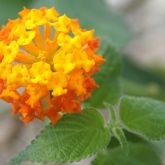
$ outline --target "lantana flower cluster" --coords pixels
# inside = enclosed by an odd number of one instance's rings
[[[43,121],[46,116],[50,119],[52,123],[56,123],[59,118],[64,114],[69,113],[81,112],[81,102],[86,99],[91,95],[91,91],[97,86],[92,76],[98,69],[99,67],[104,61],[101,55],[95,54],[98,47],[99,40],[94,37],[94,30],[88,30],[82,29],[76,19],[72,19],[63,14],[61,17],[55,8],[49,8],[43,7],[39,9],[30,9],[24,8],[19,14],[20,17],[14,20],[9,20],[6,26],[3,26],[0,32],[0,98],[13,105],[13,114],[20,114],[20,119],[27,123],[37,118]]]

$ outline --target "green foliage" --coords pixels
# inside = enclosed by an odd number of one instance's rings
[[[50,125],[43,130],[34,141],[33,140],[30,146],[29,146],[17,156],[11,160],[12,165],[17,165],[24,161],[28,161],[40,163],[57,162],[68,162],[77,161],[97,152],[99,150],[107,146],[109,142],[110,136],[109,130],[105,125],[103,117],[95,110],[87,109],[81,114],[73,114],[64,116],[55,126]]]
[[[127,131],[125,130],[123,130],[123,132],[127,141],[127,145],[130,141],[130,143],[146,143],[147,142],[146,139],[145,139],[138,135]],[[112,149],[113,148],[118,147],[120,144],[118,139],[115,138],[117,137],[112,136],[112,137],[108,146],[108,148]]]
[[[8,22],[6,21],[9,19],[10,19],[14,18],[18,16],[17,14],[21,9],[22,11],[23,6],[27,6],[29,4],[30,0],[0,0],[1,5],[0,6],[0,25],[2,25]]]
[[[123,89],[125,93],[129,95],[141,96],[145,96],[149,97],[148,96],[156,98],[159,97],[161,92],[162,92],[162,88],[156,83],[154,82],[150,82],[145,84],[136,82],[136,81],[125,79],[122,78],[121,80],[121,84]]]
[[[141,97],[142,98],[134,97],[130,97],[124,96],[121,100],[119,107],[120,111],[120,119],[124,128],[130,131],[138,134],[143,136],[148,139],[153,140],[157,140],[164,139],[165,137],[165,103],[163,102],[147,98]]]
[[[111,108],[106,107],[108,111],[112,108],[114,110],[114,119],[111,114],[107,125],[99,112],[90,109],[84,110],[82,114],[74,114],[66,115],[54,126],[49,124],[25,150],[11,160],[11,165],[18,165],[25,161],[41,163],[56,162],[60,163],[67,162],[78,161],[91,155],[105,148],[110,142],[109,146],[110,150],[104,152],[100,152],[97,157],[92,163],[92,165],[161,165],[160,159],[152,147],[148,144],[143,144],[148,140],[156,140],[165,139],[165,103],[151,99],[142,97],[131,97],[125,96],[121,97],[123,93],[132,94],[138,96],[151,96],[157,98],[165,99],[165,79],[152,72],[139,68],[129,61],[124,60],[124,71],[121,79],[121,61],[120,56],[117,50],[123,47],[131,35],[131,31],[121,16],[117,14],[110,8],[108,8],[103,0],[92,0],[88,1],[82,0],[40,0],[36,1],[32,0],[1,0],[0,13],[1,17],[0,21],[0,25],[6,23],[8,18],[15,18],[18,12],[25,6],[34,8],[44,6],[50,7],[55,6],[61,14],[66,13],[69,17],[78,18],[80,23],[83,28],[92,29],[96,29],[96,34],[101,40],[100,52],[107,61],[101,67],[100,71],[93,76],[100,87],[93,92],[91,97],[87,102],[90,106],[102,108],[105,102],[111,105]],[[110,140],[111,136],[119,141],[122,146],[122,149],[117,143]],[[127,140],[132,142],[131,144]]]
[[[148,68],[149,69],[140,66],[136,63],[125,57],[124,57],[122,61],[123,65],[122,77],[123,77],[121,82],[123,90],[123,92],[129,95],[142,96],[153,97],[151,98],[159,99],[165,101],[165,73],[163,73],[159,71],[155,71]]]
[[[99,72],[95,74],[94,78],[99,86],[99,88],[94,91],[93,92],[91,97],[88,102],[93,106],[96,107],[103,107],[103,103],[106,102],[113,104],[117,103],[118,100],[121,95],[121,91],[120,82],[119,78],[120,78],[121,67],[121,63],[120,58],[118,54],[112,46],[105,40],[104,39],[101,43],[100,52],[106,60],[106,61],[101,67]]]
[[[125,150],[124,150],[119,147],[113,148],[115,149],[110,149],[102,153],[100,153],[92,163],[92,165],[161,165],[161,163],[160,159],[157,154],[150,145],[144,144],[131,144],[131,142]]]
[[[127,41],[130,38],[131,34],[130,30],[128,26],[125,22],[122,17],[117,14],[111,9],[108,8],[103,0],[92,0],[88,1],[82,0],[68,0],[70,1],[62,0],[38,0],[31,4],[32,7],[37,7],[46,6],[50,7],[55,6],[61,14],[65,13],[70,16],[76,18],[78,18],[83,28],[94,29],[96,30],[96,35],[102,38],[107,37],[109,43],[112,42],[116,48],[121,48]]]
[[[122,148],[125,149],[127,146],[127,141],[124,133],[122,129],[118,127],[114,127],[113,129],[112,127],[112,132],[114,136],[119,142]]]
[[[165,83],[165,73],[162,73],[154,71],[148,68],[148,69],[144,67],[139,66],[138,64],[132,61],[126,57],[123,57],[123,61],[122,59],[123,64],[123,68],[122,75],[126,78],[130,80],[132,80],[139,83],[142,83],[146,84],[150,82],[154,82],[158,84],[163,86]]]

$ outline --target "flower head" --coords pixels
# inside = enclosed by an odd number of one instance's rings
[[[94,30],[89,30],[82,29],[76,19],[72,19],[64,15],[60,16],[58,12],[53,8],[47,8],[43,7],[39,9],[24,9],[19,13],[20,17],[14,20],[9,20],[8,24],[1,29],[0,34],[0,98],[12,104],[14,114],[21,113],[21,119],[26,123],[31,121],[37,118],[42,120],[47,116],[54,124],[64,113],[72,113],[81,111],[80,103],[90,96],[92,90],[97,86],[92,76],[93,73],[97,71],[100,64],[104,62],[104,60],[101,55],[96,55],[95,53],[98,48],[98,39],[94,37]]]

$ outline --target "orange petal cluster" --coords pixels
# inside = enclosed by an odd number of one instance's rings
[[[81,102],[89,97],[93,89],[97,86],[92,76],[94,72],[98,71],[98,67],[105,61],[102,56],[95,53],[98,48],[99,39],[94,38],[94,30],[88,30],[82,29],[76,19],[72,19],[64,15],[59,15],[55,8],[49,8],[43,7],[39,9],[28,9],[24,8],[19,14],[20,17],[14,20],[9,20],[6,26],[2,27],[0,34],[0,98],[12,104],[14,114],[20,114],[20,119],[27,123],[35,119],[45,120],[43,119],[48,116],[52,123],[56,123],[64,113],[73,113],[81,111]]]

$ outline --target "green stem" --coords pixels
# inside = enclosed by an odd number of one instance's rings
[[[110,104],[106,103],[104,103],[105,106],[108,110],[110,119],[109,124],[111,126],[115,124],[116,120],[116,115],[114,107]]]
[[[127,141],[124,133],[122,129],[118,127],[114,127],[112,130],[113,134],[118,140],[120,143],[122,148],[126,148],[127,146]]]
[[[126,148],[127,146],[127,140],[123,131],[119,124],[118,118],[117,115],[117,109],[115,109],[115,107],[110,104],[106,103],[104,103],[105,106],[109,112],[110,118],[109,123],[108,123],[110,131],[111,131],[115,138],[117,138],[122,148]]]

